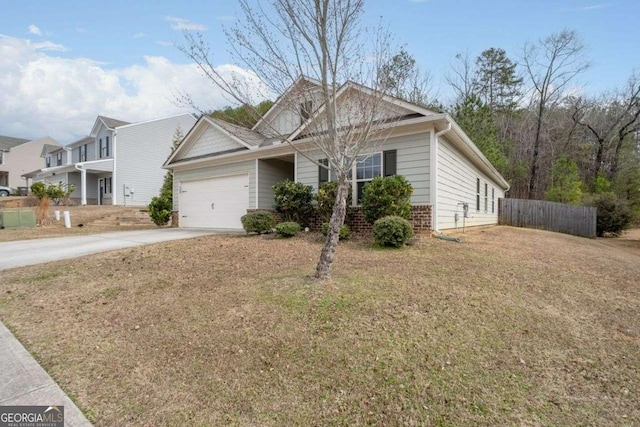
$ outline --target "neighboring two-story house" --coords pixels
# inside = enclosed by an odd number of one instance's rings
[[[188,113],[136,123],[130,123],[102,116],[98,116],[89,135],[66,146],[64,150],[68,155],[68,161],[58,164],[57,152],[46,153],[46,167],[38,173],[38,179],[54,183],[61,182],[76,186],[71,198],[79,204],[88,204],[138,206],[145,206],[158,194],[163,182],[165,172],[162,168],[163,163],[171,152],[176,131],[180,128],[183,133],[189,130],[197,120]]]
[[[334,178],[333,173],[320,165],[327,164],[327,154],[320,151],[310,135],[313,131],[318,139],[327,131],[322,112],[324,107],[319,101],[320,82],[307,78],[300,78],[272,107],[252,129],[242,128],[202,115],[164,165],[174,172],[174,211],[178,211],[179,226],[242,229],[240,218],[249,210],[274,208],[272,186],[278,181],[288,179],[318,188],[320,184]],[[463,226],[497,224],[499,200],[510,186],[449,115],[435,112],[390,96],[380,96],[371,89],[348,81],[336,92],[334,104],[342,106],[339,119],[345,126],[337,131],[357,133],[360,126],[388,126],[377,140],[371,140],[353,164],[350,180],[354,205],[358,206],[364,186],[374,177],[398,174],[406,177],[414,189],[411,199],[413,218],[421,218],[420,229],[447,229]],[[368,103],[379,107],[380,119],[375,115],[370,123],[351,119]]]
[[[28,187],[29,181],[22,176],[29,172],[42,167],[41,153],[43,152],[44,147],[61,147],[58,142],[49,137],[45,137],[33,140],[0,136],[0,185],[14,188],[21,187]]]

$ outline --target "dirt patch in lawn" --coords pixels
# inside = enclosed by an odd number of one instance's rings
[[[68,261],[4,272],[0,290],[0,317],[96,425],[587,425],[614,426],[639,424],[638,392],[640,383],[640,259],[632,252],[596,241],[541,231],[501,227],[466,232],[461,244],[429,239],[398,251],[376,249],[358,241],[340,245],[332,282],[321,284],[310,278],[322,243],[312,236],[287,240],[252,237],[214,236],[129,249]]]

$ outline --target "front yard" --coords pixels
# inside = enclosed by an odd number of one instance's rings
[[[638,425],[640,376],[640,257],[637,250],[603,242],[535,230],[496,227],[468,232],[462,244],[429,239],[399,251],[381,250],[353,241],[340,246],[332,283],[320,284],[311,279],[322,242],[309,236],[288,240],[272,240],[259,237],[214,236],[130,249],[5,272],[0,285],[0,318],[96,425],[592,425],[605,426]]]

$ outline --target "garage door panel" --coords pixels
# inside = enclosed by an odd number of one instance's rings
[[[226,228],[241,229],[242,225],[240,219],[246,212],[249,202],[249,179],[247,174],[194,181],[181,183],[180,206],[180,227]]]

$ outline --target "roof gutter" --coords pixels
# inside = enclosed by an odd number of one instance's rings
[[[430,146],[430,186],[429,184],[431,198],[432,220],[432,228],[434,232],[441,233],[438,228],[437,212],[438,208],[437,188],[438,176],[438,138],[452,130],[452,122],[446,114],[443,118],[446,120],[447,126],[442,130],[432,135]]]

